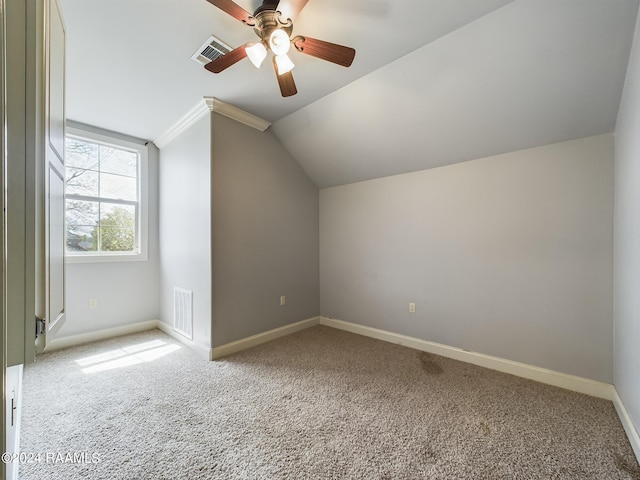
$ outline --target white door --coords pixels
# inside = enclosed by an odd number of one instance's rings
[[[38,344],[38,351],[45,350],[52,334],[60,328],[65,318],[65,290],[64,285],[65,269],[64,264],[65,238],[64,217],[65,213],[64,196],[65,106],[65,55],[66,35],[63,19],[57,0],[48,0],[45,15],[45,75],[44,178],[44,267],[41,271],[44,275],[44,323],[40,325]]]

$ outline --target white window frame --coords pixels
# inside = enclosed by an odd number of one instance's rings
[[[71,137],[115,148],[138,151],[139,155],[138,178],[138,216],[136,228],[138,243],[138,252],[133,253],[127,252],[67,252],[65,239],[65,261],[69,263],[88,263],[111,262],[144,261],[148,260],[148,147],[142,143],[136,143],[90,131],[66,126],[66,137]]]

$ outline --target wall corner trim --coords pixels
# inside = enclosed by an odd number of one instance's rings
[[[637,460],[640,464],[640,436],[623,402],[616,389],[613,387],[612,398],[614,406],[629,440]]]
[[[596,397],[612,401],[614,388],[611,384],[546,369],[501,358],[464,350],[454,347],[365,326],[328,317],[320,317],[320,324],[342,330],[362,335],[457,360],[513,375]]]
[[[237,107],[222,101],[214,97],[203,97],[210,111],[217,113],[237,121],[243,124],[263,132],[271,126],[271,123],[245,111]]]
[[[201,119],[211,112],[215,112],[228,117],[260,131],[264,131],[270,127],[271,123],[230,104],[224,102],[214,97],[205,97],[200,101],[182,117],[157,138],[153,142],[160,150],[169,144]]]
[[[215,360],[223,357],[288,335],[314,326],[320,324],[320,317],[313,317],[308,319],[287,325],[232,342],[211,349],[209,359]]]
[[[183,335],[174,330],[173,326],[163,322],[157,319],[155,327],[164,333],[176,340],[191,348],[203,358],[208,360],[210,348],[207,346],[190,340]]]

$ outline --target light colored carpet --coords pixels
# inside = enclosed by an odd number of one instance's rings
[[[285,479],[640,479],[640,470],[611,403],[594,398],[406,348],[320,326],[263,345],[216,362],[208,362],[157,330],[42,355],[25,371],[22,452],[43,454],[40,461],[21,465],[21,480]]]

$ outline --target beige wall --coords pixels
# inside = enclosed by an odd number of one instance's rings
[[[217,346],[285,325],[319,315],[318,232],[318,191],[301,168],[269,131],[261,132],[217,114],[213,114],[212,144],[213,312],[213,345]],[[280,296],[286,296],[286,306],[280,306]]]
[[[619,113],[615,136],[615,190],[615,295],[614,308],[615,314],[614,333],[614,380],[616,388],[637,430],[640,431],[640,235],[640,39],[640,24],[638,22],[627,72],[626,80]]]
[[[603,135],[481,159],[450,166],[320,190],[320,294],[322,315],[597,380],[612,382],[613,136]],[[408,302],[416,302],[417,313],[408,313]]]

